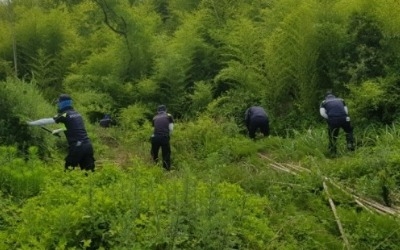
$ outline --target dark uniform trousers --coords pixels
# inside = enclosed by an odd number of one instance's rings
[[[170,139],[169,135],[155,135],[151,137],[151,153],[152,157],[155,162],[158,162],[158,155],[160,147],[161,147],[163,163],[163,168],[167,169],[165,170],[170,170],[171,162],[170,158],[171,156]]]
[[[95,165],[94,153],[92,145],[90,141],[86,142],[78,142],[74,145],[70,145],[69,148],[69,152],[66,158],[65,159],[65,169],[68,169],[70,167],[74,168],[79,165],[82,170],[89,170],[94,171]]]
[[[259,116],[255,117],[254,117],[250,120],[248,128],[249,132],[249,137],[253,139],[255,138],[255,136],[257,129],[260,129],[261,133],[263,133],[264,136],[269,136],[269,122],[268,118]]]
[[[354,150],[354,146],[353,129],[351,126],[350,121],[346,121],[346,117],[330,117],[328,120],[329,145],[329,149],[331,153],[336,153],[337,148],[336,145],[339,132],[340,128],[342,128],[346,134],[347,149],[350,150]]]

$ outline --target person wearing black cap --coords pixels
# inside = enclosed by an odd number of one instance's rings
[[[321,102],[320,107],[320,115],[326,119],[328,126],[329,146],[329,150],[331,154],[336,154],[337,150],[336,144],[340,128],[342,128],[346,134],[347,150],[354,151],[354,146],[353,129],[350,123],[350,118],[348,113],[348,109],[343,99],[336,97],[330,89],[326,94],[325,99]]]
[[[174,125],[173,116],[168,113],[165,105],[161,105],[157,107],[157,114],[153,117],[152,124],[154,128],[153,133],[151,137],[151,155],[153,159],[157,164],[158,160],[158,155],[160,147],[161,147],[163,163],[163,168],[170,171],[171,165],[171,155],[170,140],[170,136],[172,133]]]
[[[269,121],[268,116],[266,112],[262,107],[258,106],[252,106],[245,111],[245,123],[248,130],[249,137],[252,139],[255,139],[257,130],[260,129],[261,133],[265,136],[269,136]]]
[[[69,146],[69,151],[67,156],[65,159],[65,170],[67,170],[71,167],[74,168],[79,165],[82,170],[87,170],[94,171],[95,167],[94,151],[90,140],[86,131],[83,118],[78,112],[73,109],[71,97],[65,94],[59,95],[58,104],[58,114],[52,118],[46,118],[34,121],[28,122],[29,125],[36,126],[40,126],[57,123],[64,123],[64,128],[57,129],[52,131],[52,134],[57,135],[61,132],[64,132]]]

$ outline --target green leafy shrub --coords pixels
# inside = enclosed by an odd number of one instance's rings
[[[150,120],[147,118],[152,116],[153,113],[148,110],[144,105],[140,104],[134,104],[122,109],[119,116],[119,122],[122,129],[125,130],[137,131],[143,125]]]
[[[244,121],[244,116],[246,109],[254,105],[259,105],[263,106],[262,95],[259,93],[254,94],[254,93],[242,90],[236,91],[234,89],[222,94],[219,98],[215,99],[208,105],[206,113],[213,117],[217,119],[222,119],[226,117],[232,118],[235,122],[240,128],[242,133],[245,134],[246,132]],[[269,107],[265,106],[264,107],[267,113],[269,113]],[[270,123],[272,119],[274,118],[270,118]]]
[[[21,210],[21,222],[10,227],[8,232],[10,236],[5,243],[8,247],[21,248],[29,247],[40,248],[73,248],[96,248],[100,247],[117,249],[171,247],[201,249],[205,247],[216,248],[226,247],[237,248],[264,249],[272,235],[267,218],[264,214],[264,208],[269,202],[264,198],[246,194],[241,188],[236,185],[211,181],[207,183],[199,181],[188,175],[180,180],[162,177],[160,169],[149,169],[141,167],[123,173],[115,168],[105,167],[103,172],[98,172],[86,177],[81,172],[72,172],[63,175],[64,182],[50,182],[40,196],[28,201]]]
[[[0,248],[4,248],[6,240],[7,240],[8,236],[7,232],[8,228],[12,226],[15,222],[19,220],[19,209],[18,205],[12,197],[5,197],[5,196],[1,190],[0,191],[0,208],[2,212],[0,215]]]
[[[47,133],[36,127],[29,128],[25,121],[34,120],[46,117],[52,117],[56,111],[41,95],[33,83],[28,83],[17,80],[9,79],[5,82],[0,82],[0,111],[2,114],[2,118],[0,121],[0,133],[1,143],[4,145],[8,145],[17,146],[21,152],[26,152],[30,145],[34,145],[38,146],[41,157],[50,153],[49,147],[50,149],[54,143],[54,138]]]
[[[74,105],[82,114],[86,114],[91,122],[96,122],[102,118],[103,118],[104,114],[108,114],[112,113],[121,105],[116,98],[121,98],[126,94],[119,93],[115,93],[116,97],[112,94],[122,89],[118,86],[118,80],[112,77],[107,77],[88,75],[82,75],[70,74],[64,81],[64,85],[67,93],[70,94],[74,101]]]
[[[27,161],[21,158],[17,157],[17,152],[16,148],[8,147],[0,147],[0,160],[1,164],[0,171],[0,190],[5,194],[20,199],[25,199],[39,194],[44,185],[45,177],[45,169],[41,166],[42,162],[37,159],[37,148],[29,148],[29,156],[27,157]]]
[[[171,144],[175,151],[180,152],[176,157],[179,162],[185,162],[189,159],[193,159],[195,163],[204,159],[213,159],[208,166],[211,166],[215,163],[214,160],[219,161],[230,162],[245,156],[254,151],[251,147],[251,141],[240,135],[238,126],[232,120],[216,119],[203,115],[196,120],[191,122],[187,122],[182,126],[177,125],[171,139]],[[201,168],[208,168],[204,164]],[[217,122],[220,126],[214,126]]]
[[[349,103],[351,115],[355,123],[363,127],[366,127],[375,124],[384,124],[389,125],[395,121],[396,123],[399,112],[397,105],[399,99],[399,95],[395,94],[400,85],[400,80],[396,77],[389,77],[382,79],[370,80],[362,82],[360,85],[349,85],[350,94]]]
[[[198,81],[200,82],[195,82],[194,86],[194,90],[192,94],[189,95],[189,96],[191,100],[191,105],[189,110],[193,115],[202,112],[206,109],[208,104],[211,103],[212,99],[212,86],[208,82],[202,81]]]
[[[344,226],[352,248],[357,249],[396,249],[400,243],[400,234],[399,236],[400,228],[398,222],[395,221],[386,216],[378,215],[365,212],[359,213],[356,214],[354,211],[345,211],[340,208],[339,212],[342,217]],[[353,220],[354,216],[358,218],[357,220]]]

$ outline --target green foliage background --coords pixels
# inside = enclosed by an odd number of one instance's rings
[[[342,187],[349,187],[360,196],[395,210],[399,203],[399,114],[400,18],[398,1],[366,0],[303,0],[172,0],[168,1],[108,0],[13,0],[0,2],[0,207],[0,249],[341,249],[396,249],[400,243],[398,212],[392,215],[378,213],[357,203],[352,196],[330,183],[330,197],[324,192],[322,184],[327,178]],[[88,177],[79,171],[62,172],[65,143],[40,128],[26,126],[26,120],[52,117],[56,111],[54,100],[62,93],[70,94],[78,111],[82,113],[96,151],[97,171]],[[346,100],[355,130],[357,151],[348,153],[341,134],[338,158],[326,157],[327,137],[324,121],[318,114],[319,104],[328,88]],[[172,142],[173,171],[166,174],[152,164],[149,154],[150,121],[158,104],[166,104],[176,121]],[[244,110],[254,104],[265,106],[270,118],[271,137],[256,141],[248,140],[243,122]],[[349,245],[345,244],[327,198],[333,199]],[[106,130],[99,127],[98,122],[106,112],[112,115],[116,125]],[[300,166],[308,170],[295,174],[282,170],[282,166]]]

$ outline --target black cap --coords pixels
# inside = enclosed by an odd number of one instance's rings
[[[157,108],[157,112],[165,112],[167,110],[165,105],[159,105]]]

